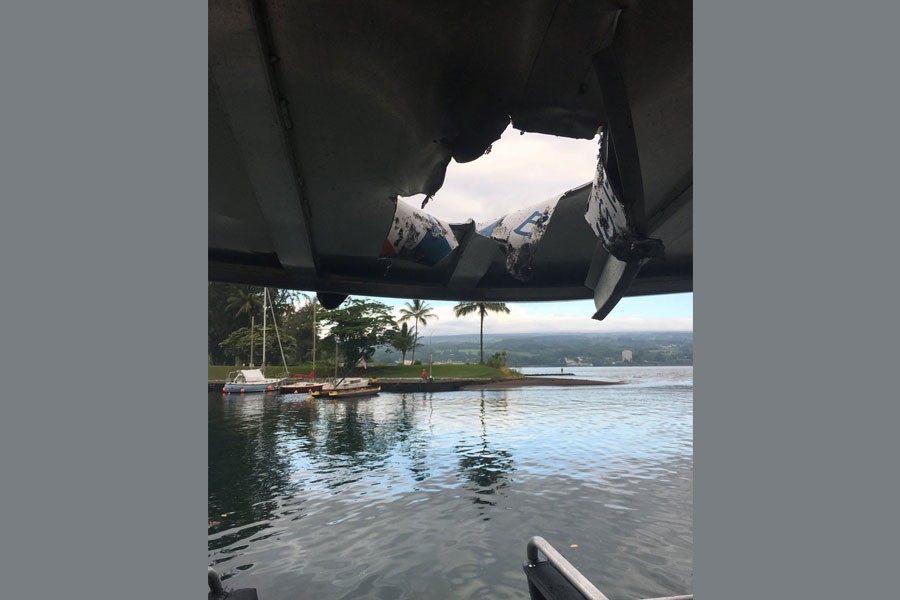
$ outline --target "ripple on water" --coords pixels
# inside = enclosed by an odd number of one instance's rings
[[[210,394],[209,560],[237,587],[257,587],[266,600],[294,599],[299,591],[314,598],[524,598],[528,591],[521,568],[526,540],[537,534],[548,539],[609,597],[648,597],[690,593],[692,566],[692,370],[631,371],[631,382],[624,386],[463,392],[426,396],[387,394],[356,402],[288,402],[266,397],[240,401]]]

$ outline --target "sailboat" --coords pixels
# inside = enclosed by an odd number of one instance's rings
[[[338,380],[337,373],[337,358],[338,354],[337,337],[335,337],[335,377],[331,382],[325,383],[323,387],[319,390],[311,392],[311,398],[328,398],[332,399],[354,397],[369,396],[376,395],[380,392],[381,388],[375,385],[377,379],[364,378],[358,377],[344,377]],[[365,361],[361,359],[357,363],[361,362],[365,368]]]
[[[264,287],[263,302],[263,335],[262,358],[262,367],[258,369],[246,369],[230,372],[222,391],[227,394],[232,393],[272,392],[280,390],[284,376],[273,378],[264,376],[266,347],[266,325],[268,289]],[[284,366],[284,372],[287,376],[287,367],[278,331],[274,308],[270,305],[273,316],[273,323]],[[251,358],[252,356],[252,330],[251,332]]]
[[[303,392],[303,393],[321,390],[324,384],[320,382],[315,382],[316,344],[317,333],[316,326],[316,303],[312,302],[313,313],[312,334],[312,371],[307,375],[293,374],[282,382],[280,389],[282,393],[294,394]]]

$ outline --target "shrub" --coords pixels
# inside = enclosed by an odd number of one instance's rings
[[[500,369],[506,367],[507,357],[507,351],[503,351],[494,354],[487,362],[487,365],[490,367]]]

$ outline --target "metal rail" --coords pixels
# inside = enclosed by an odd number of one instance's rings
[[[540,591],[531,579],[529,570],[538,568],[540,564],[549,564],[566,583],[585,600],[610,600],[572,565],[551,545],[542,537],[536,536],[531,538],[527,544],[525,570],[529,577],[529,590],[532,600],[546,600],[544,593]],[[243,589],[226,592],[219,575],[212,567],[208,567],[208,583],[210,590],[207,600],[223,600],[230,597],[236,600],[258,600],[256,589]],[[656,598],[650,600],[693,600],[693,595],[684,595]],[[539,552],[547,559],[539,562]],[[571,590],[566,595],[571,598]]]
[[[535,536],[528,541],[526,552],[526,568],[538,566],[538,552],[543,553],[549,563],[587,600],[610,600],[572,565],[551,545],[543,537]]]
[[[540,536],[535,536],[529,540],[526,550],[526,562],[524,566],[527,575],[530,569],[535,569],[539,564],[539,551],[547,560],[541,562],[549,563],[565,581],[586,600],[610,600],[570,563],[548,542]],[[545,600],[544,596],[529,579],[529,589],[533,600]],[[651,599],[652,600],[693,600],[693,595],[682,595]]]
[[[222,597],[226,594],[219,575],[212,567],[208,567],[208,582],[210,597],[215,598]]]
[[[259,600],[258,595],[255,588],[230,589],[226,590],[218,573],[212,567],[208,567],[208,580],[209,592],[206,600]]]

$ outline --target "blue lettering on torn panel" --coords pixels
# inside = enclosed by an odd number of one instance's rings
[[[490,237],[493,231],[499,223],[503,220],[501,219],[494,222],[482,229],[478,231],[478,233],[487,237]]]
[[[523,231],[523,228],[530,224],[535,225],[539,224],[541,221],[541,219],[535,217],[540,217],[544,214],[539,211],[535,211],[524,221],[516,228],[512,231],[515,233],[524,236],[530,236],[531,232]]]

